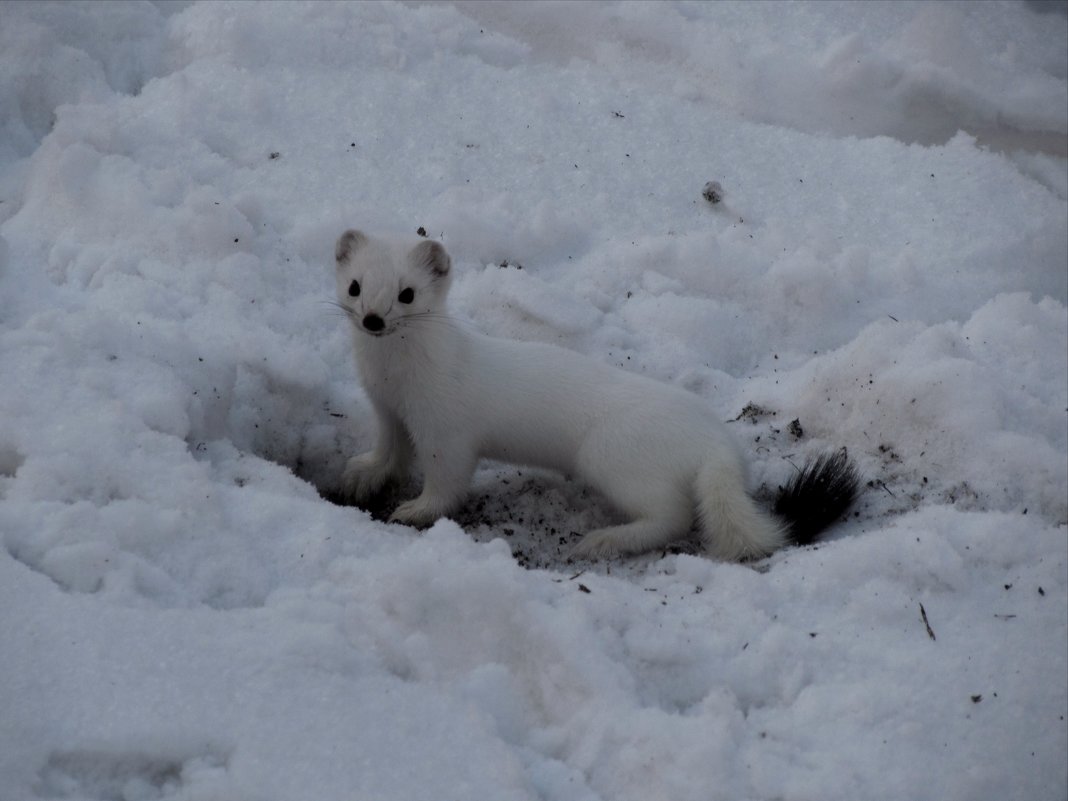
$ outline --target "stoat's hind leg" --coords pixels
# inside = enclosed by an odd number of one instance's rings
[[[573,549],[573,556],[594,558],[637,553],[661,548],[688,535],[696,515],[691,476],[708,446],[700,432],[690,435],[686,419],[668,424],[650,423],[643,404],[622,407],[612,416],[591,427],[576,451],[574,466],[577,476],[603,494],[629,523],[590,531]],[[670,417],[678,411],[670,408],[675,399],[668,397],[666,414]],[[653,397],[654,408],[661,401]]]
[[[695,506],[688,487],[682,486],[667,472],[640,460],[628,460],[620,458],[610,470],[585,470],[585,477],[631,522],[590,531],[573,549],[572,555],[585,558],[601,558],[627,554],[635,554],[663,547],[688,535],[695,517]]]
[[[597,559],[629,554],[635,554],[663,547],[685,535],[688,531],[689,521],[683,522],[678,517],[671,519],[640,519],[630,523],[594,530],[585,535],[572,550],[570,555],[577,558]]]

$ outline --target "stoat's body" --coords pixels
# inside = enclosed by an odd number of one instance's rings
[[[556,346],[487,337],[459,325],[444,313],[451,261],[441,245],[429,240],[398,246],[347,230],[336,247],[338,298],[352,322],[357,365],[379,421],[376,448],[349,461],[343,480],[347,493],[360,502],[391,480],[405,476],[414,457],[425,479],[421,495],[398,506],[390,520],[420,526],[452,513],[461,505],[480,457],[549,468],[573,474],[605,495],[631,522],[589,532],[575,549],[578,556],[604,556],[648,550],[686,536],[697,519],[707,554],[729,560],[766,555],[798,535],[810,536],[844,511],[855,490],[855,476],[844,456],[825,460],[800,475],[792,487],[794,520],[780,520],[758,509],[747,493],[745,464],[741,452],[721,422],[701,399],[683,390],[603,364]],[[830,482],[840,499],[817,520],[797,502]],[[827,498],[815,497],[815,504],[826,506]]]

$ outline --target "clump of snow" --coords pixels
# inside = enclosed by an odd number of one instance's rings
[[[674,799],[1063,798],[1068,790],[1068,268],[1068,18],[1017,4],[656,3],[460,4],[0,4],[0,636],[0,785],[5,799],[416,798]],[[332,504],[346,458],[370,444],[374,420],[353,369],[346,319],[331,305],[333,240],[351,226],[441,239],[454,261],[453,314],[492,334],[552,342],[695,391],[721,412],[751,456],[758,497],[766,497],[812,453],[846,446],[867,480],[856,510],[817,547],[783,551],[755,565],[719,564],[680,548],[612,563],[569,564],[565,553],[580,533],[616,518],[600,497],[562,475],[488,463],[460,514],[422,533],[381,522],[381,512]],[[708,181],[729,189],[714,206],[700,197]]]

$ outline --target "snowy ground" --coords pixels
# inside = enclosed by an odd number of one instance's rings
[[[721,800],[1016,799],[1063,801],[1068,795],[1068,46],[1068,15],[1017,3],[300,4],[3,4],[0,21],[0,799],[234,800],[373,799]],[[766,494],[810,451],[846,445],[868,482],[853,515],[816,548],[781,552],[757,565],[718,564],[683,549],[610,563],[568,564],[563,547],[613,512],[562,476],[486,464],[461,515],[420,533],[331,502],[344,460],[371,441],[371,418],[352,366],[345,320],[332,310],[332,241],[347,225],[440,237],[455,259],[454,314],[493,334],[556,343],[693,390],[731,420]],[[710,179],[727,193],[716,207],[700,197]]]

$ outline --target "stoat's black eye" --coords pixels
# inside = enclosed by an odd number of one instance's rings
[[[348,294],[352,297],[356,297],[360,295],[360,286],[357,280],[353,280],[350,284],[348,288]]]
[[[414,299],[415,294],[413,288],[405,288],[399,293],[398,298],[399,301],[404,304],[410,304]]]

